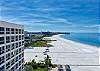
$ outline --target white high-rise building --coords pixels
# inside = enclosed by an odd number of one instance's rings
[[[21,25],[19,25],[15,24],[2,21],[0,21],[0,71],[23,71],[23,69],[24,65],[23,67],[24,61],[24,27]]]

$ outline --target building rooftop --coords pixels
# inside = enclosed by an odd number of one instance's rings
[[[13,27],[20,28],[24,28],[24,26],[22,25],[17,24],[4,21],[0,21],[0,26],[4,26],[7,27],[5,26],[12,28]]]

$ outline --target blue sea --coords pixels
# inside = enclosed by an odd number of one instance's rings
[[[100,33],[72,33],[63,35],[60,36],[66,39],[72,40],[78,42],[90,45],[100,47]]]

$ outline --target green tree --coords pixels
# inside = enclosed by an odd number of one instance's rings
[[[32,69],[37,69],[38,67],[38,66],[35,60],[33,59],[31,63],[31,66],[34,68]]]
[[[45,61],[42,61],[38,62],[38,67],[43,68],[47,67],[46,66],[44,62]]]
[[[46,66],[49,67],[47,66],[52,66],[51,60],[48,54],[47,56],[44,61],[45,61]]]
[[[30,65],[25,65],[25,71],[33,71],[33,67]]]

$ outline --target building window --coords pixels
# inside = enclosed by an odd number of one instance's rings
[[[18,53],[18,48],[15,52],[16,56]]]
[[[19,56],[19,61],[21,58],[21,53]]]
[[[11,28],[11,34],[14,34],[14,28]]]
[[[10,63],[9,61],[6,65],[6,69],[10,68]]]
[[[0,55],[4,53],[5,51],[5,47],[3,46],[1,47],[0,48]]]
[[[24,45],[24,41],[22,41],[22,45]]]
[[[12,66],[11,71],[15,71],[14,66],[13,68]]]
[[[0,71],[5,71],[4,65],[0,67]]]
[[[21,65],[21,61],[19,61],[19,67]]]
[[[24,57],[22,60],[22,63],[24,63]]]
[[[15,66],[15,69],[19,68],[18,67],[18,62]]]
[[[18,34],[18,29],[16,29],[16,34]]]
[[[17,42],[15,47],[18,48],[18,44]]]
[[[22,34],[24,34],[24,30],[22,28]]]
[[[1,58],[0,56],[0,66],[3,62],[4,64],[4,59],[5,59],[3,55]]]
[[[11,36],[11,42],[14,42],[14,36]]]
[[[24,65],[22,65],[22,71],[24,69]]]
[[[21,34],[21,29],[19,29],[19,34]]]
[[[14,43],[11,45],[11,50],[13,50],[15,48]]]
[[[13,52],[11,52],[11,58],[14,57],[15,53]]]
[[[19,35],[19,40],[21,40],[21,35]]]
[[[4,27],[0,27],[0,34],[4,34]]]
[[[21,42],[19,42],[19,48],[21,46]]]
[[[24,57],[24,51],[22,54],[22,57]]]
[[[24,47],[22,47],[22,51],[24,51]]]
[[[6,61],[10,59],[10,53],[9,53],[7,54],[6,55]]]
[[[6,28],[6,34],[10,34],[10,28]]]
[[[20,66],[19,71],[22,71],[21,67]]]
[[[6,45],[6,52],[10,51],[10,45]]]
[[[16,41],[18,41],[18,36],[16,36]]]
[[[19,48],[19,53],[21,53],[21,48]]]
[[[19,59],[18,58],[18,55],[15,60],[16,63]]]
[[[16,62],[15,61],[13,58],[11,61],[11,65],[12,65]]]
[[[0,44],[4,44],[4,37],[0,37]]]
[[[24,35],[22,35],[22,40],[24,40]]]
[[[6,36],[6,43],[10,43],[10,36]]]

